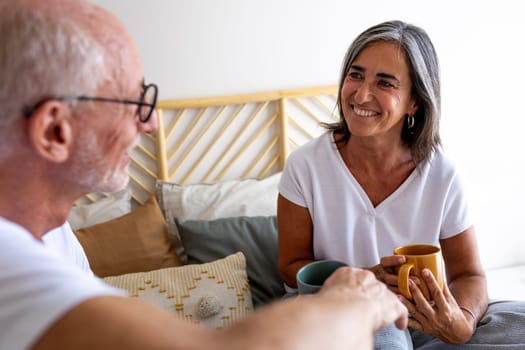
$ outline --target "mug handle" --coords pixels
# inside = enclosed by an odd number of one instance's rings
[[[411,263],[406,263],[402,265],[401,266],[398,273],[398,285],[399,289],[403,295],[404,296],[408,299],[412,299],[412,295],[409,289],[409,277],[411,269],[415,266]]]

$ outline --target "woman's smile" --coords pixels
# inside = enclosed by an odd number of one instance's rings
[[[361,117],[373,117],[381,114],[377,112],[364,109],[362,109],[354,105],[351,105],[352,107],[353,112],[357,115]]]

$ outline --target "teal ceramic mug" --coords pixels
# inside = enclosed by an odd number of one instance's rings
[[[311,294],[319,291],[327,278],[337,269],[348,265],[340,261],[334,260],[319,260],[310,263],[304,266],[297,272],[296,279],[299,294]]]

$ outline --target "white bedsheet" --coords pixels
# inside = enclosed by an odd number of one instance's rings
[[[505,268],[489,269],[486,272],[487,276],[489,296],[491,300],[518,300],[525,301],[525,265],[519,265]]]

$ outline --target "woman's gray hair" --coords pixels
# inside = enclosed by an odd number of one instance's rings
[[[418,104],[418,109],[414,117],[414,126],[409,130],[406,119],[401,135],[402,141],[410,147],[414,162],[418,164],[428,159],[432,151],[441,146],[439,131],[439,125],[441,104],[440,75],[437,54],[429,37],[424,30],[416,26],[400,21],[389,21],[371,27],[360,34],[353,42],[347,51],[343,62],[339,86],[337,103],[339,111],[340,120],[332,124],[323,124],[329,129],[334,131],[337,135],[337,143],[346,144],[351,136],[342,112],[341,90],[345,79],[353,62],[362,50],[371,43],[379,41],[395,42],[403,49],[406,55],[409,72],[412,83],[412,93]]]
[[[32,106],[47,97],[66,95],[95,94],[98,88],[109,75],[104,48],[89,30],[69,16],[61,16],[58,8],[48,5],[49,8],[34,10],[26,4],[19,5],[14,2],[0,3],[0,147],[3,152],[15,148],[20,135],[14,126],[23,116],[22,109]]]

